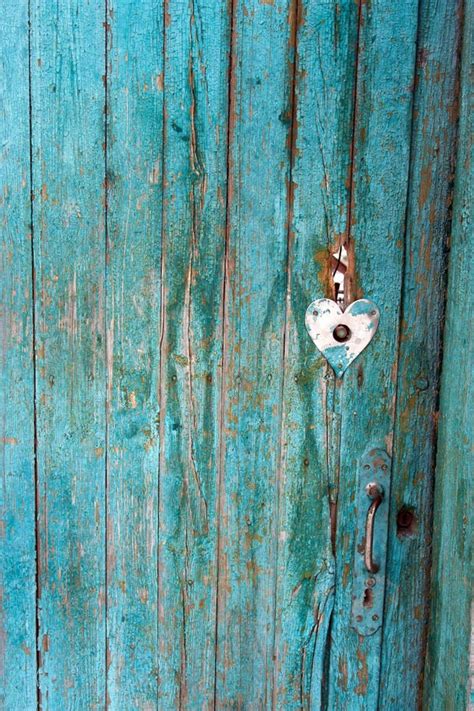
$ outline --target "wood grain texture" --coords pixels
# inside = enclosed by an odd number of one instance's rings
[[[12,34],[2,38],[0,182],[2,338],[2,545],[1,703],[8,710],[163,709],[330,709],[411,711],[423,705],[431,710],[464,708],[466,697],[472,533],[468,520],[472,390],[466,386],[472,349],[464,316],[470,305],[472,168],[467,86],[472,37],[471,0],[466,0],[460,136],[452,242],[436,489],[434,567],[427,667],[422,669],[428,634],[428,585],[442,320],[456,144],[461,0],[357,0],[115,0],[5,2],[4,15]],[[365,639],[350,628],[358,460],[368,446],[385,448],[394,458],[387,557],[387,586],[383,628]],[[344,242],[349,249],[346,298],[371,297],[382,310],[379,330],[368,348],[338,381],[304,330],[305,309],[314,298],[333,297],[333,255]],[[400,509],[414,516],[408,531],[396,527]]]
[[[287,228],[291,134],[291,91],[292,63],[289,56],[294,35],[294,4],[285,0],[269,3],[235,3],[233,21],[229,148],[228,224],[225,295],[224,398],[222,404],[222,440],[219,515],[219,553],[216,685],[216,708],[267,708],[271,703],[273,655],[275,588],[273,572],[277,526],[276,475],[279,457],[283,345],[287,280]]]
[[[29,82],[28,9],[26,4],[8,0],[2,6],[2,21],[9,31],[3,32],[0,47],[0,219],[1,230],[0,249],[0,390],[0,458],[2,470],[0,496],[0,706],[5,709],[36,709],[35,550],[34,415],[33,334],[30,203]]]
[[[380,698],[380,708],[415,709],[421,705],[421,684],[425,653],[429,600],[428,591],[431,560],[432,506],[441,342],[444,311],[447,241],[450,224],[457,116],[458,64],[461,12],[461,4],[450,1],[434,3],[422,0],[420,7],[410,171],[400,334],[395,433],[393,451],[393,475],[387,564],[388,570],[385,605]],[[397,525],[397,516],[405,510],[414,518],[406,528]]]
[[[331,410],[334,375],[309,338],[304,325],[304,312],[314,298],[325,295],[335,298],[327,273],[332,254],[346,234],[350,191],[348,179],[351,157],[353,105],[358,16],[357,5],[351,1],[336,5],[308,0],[297,5],[295,40],[292,50],[294,92],[292,117],[291,176],[288,217],[289,241],[283,390],[282,399],[281,450],[277,473],[277,515],[275,576],[276,580],[273,692],[273,709],[323,708],[326,700],[325,669],[329,652],[329,628],[333,603],[334,571],[329,504],[330,487],[335,475],[333,458],[329,456],[329,448],[337,447],[337,418]]]
[[[449,267],[449,275],[440,406],[440,415],[435,487],[433,559],[430,626],[424,698],[425,707],[435,711],[464,709],[469,700],[469,642],[471,622],[474,529],[472,519],[472,510],[474,501],[472,444],[474,437],[472,410],[474,391],[472,364],[474,360],[474,340],[469,323],[473,310],[472,269],[473,232],[472,213],[474,186],[472,87],[473,27],[473,3],[469,0],[465,4],[463,38],[460,104],[460,121]]]
[[[107,381],[108,398],[107,477],[107,623],[108,700],[111,708],[156,709],[158,696],[158,590],[157,567],[159,435],[159,365],[161,270],[161,228],[163,87],[162,78],[164,16],[157,3],[114,0],[107,4],[107,140],[106,144],[107,194]]]
[[[227,3],[169,0],[165,5],[164,84],[165,129],[163,162],[162,301],[160,404],[159,555],[159,617],[158,622],[159,708],[214,708],[217,550],[217,501],[223,321],[223,279],[225,252],[228,82],[230,36],[230,16]]]
[[[41,709],[84,709],[103,708],[105,700],[105,517],[105,375],[104,284],[105,262],[104,203],[104,3],[65,1],[56,6],[38,0],[32,3],[32,83],[33,215],[36,290],[36,327],[38,466],[38,526],[39,684]]]
[[[380,0],[361,5],[357,76],[349,254],[355,253],[355,261],[349,272],[352,299],[362,296],[374,300],[381,312],[379,328],[370,345],[344,376],[341,397],[340,485],[339,490],[336,545],[336,587],[332,631],[328,708],[333,709],[377,709],[381,652],[381,630],[368,637],[359,636],[350,625],[355,510],[368,502],[355,499],[357,463],[367,449],[378,447],[392,453],[398,346],[398,326],[400,313],[407,186],[409,162],[417,24],[417,3],[403,2],[396,4]]]

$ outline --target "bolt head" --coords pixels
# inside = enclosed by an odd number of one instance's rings
[[[379,483],[375,482],[370,482],[366,487],[366,492],[369,497],[369,498],[374,499],[382,495],[383,493],[383,488]]]
[[[338,324],[333,331],[333,335],[334,339],[338,342],[346,342],[351,336],[351,332],[348,326],[344,324]]]

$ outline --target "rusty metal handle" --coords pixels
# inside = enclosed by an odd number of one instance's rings
[[[384,494],[383,487],[379,484],[375,482],[370,482],[365,489],[368,496],[372,501],[367,513],[365,536],[364,561],[366,567],[369,573],[376,573],[379,569],[380,566],[373,561],[373,545],[374,523],[375,515],[378,508],[382,502]]]

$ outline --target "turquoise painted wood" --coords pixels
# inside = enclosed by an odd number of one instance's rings
[[[410,142],[417,29],[417,6],[411,2],[402,2],[397,5],[384,1],[362,5],[360,10],[354,126],[350,234],[354,263],[351,298],[363,296],[372,300],[379,306],[381,317],[377,332],[370,345],[344,377],[340,397],[342,411],[340,445],[340,474],[336,542],[336,574],[331,653],[329,669],[329,709],[355,709],[377,708],[383,627],[370,636],[361,636],[351,626],[352,570],[355,542],[355,518],[359,507],[367,507],[367,501],[356,498],[356,474],[359,460],[369,448],[380,448],[392,455],[398,338],[403,270],[403,252]],[[390,68],[397,65],[396,75]]]
[[[250,707],[264,707],[271,703],[275,601],[274,569],[277,540],[277,473],[280,450],[281,399],[286,283],[288,200],[290,174],[291,130],[291,79],[293,71],[289,55],[295,22],[288,0],[277,0],[273,5],[255,3],[251,10],[239,2],[233,7],[229,112],[229,168],[225,278],[225,333],[223,353],[223,391],[221,431],[221,459],[218,536],[216,708],[234,708],[244,703]]]
[[[369,710],[462,709],[466,703],[470,590],[469,485],[469,347],[462,319],[470,298],[470,117],[467,107],[470,5],[459,0],[356,0],[188,0],[6,1],[0,42],[2,142],[0,154],[1,293],[2,298],[0,706],[7,709],[166,711],[176,709]],[[392,461],[381,627],[368,637],[351,627],[356,522],[369,503],[357,494],[357,467],[368,448],[385,449]],[[305,331],[305,311],[314,298],[334,298],[334,255],[346,246],[345,299],[372,298],[382,313],[376,337],[340,379],[334,374]],[[446,326],[443,331],[450,246]]]
[[[3,37],[0,46],[0,275],[0,322],[1,344],[0,367],[0,456],[1,466],[0,511],[0,706],[4,708],[36,708],[36,604],[35,525],[35,472],[34,461],[35,443],[33,347],[34,340],[32,303],[34,299],[31,262],[30,141],[28,76],[29,65],[28,7],[13,0],[5,3],[2,8],[3,20],[12,33]]]
[[[156,652],[158,641],[158,584],[157,580],[159,432],[159,342],[161,287],[161,192],[163,89],[162,85],[163,17],[156,13],[154,3],[108,2],[106,19],[107,63],[105,68],[106,136],[106,304],[105,311],[107,380],[106,481],[106,506],[107,529],[106,553],[107,663],[106,694],[110,708],[151,708],[157,697],[158,687]]]
[[[354,57],[357,40],[358,11],[355,2],[340,3],[338,11],[331,3],[308,2],[299,8],[293,45],[293,129],[291,149],[291,190],[288,201],[288,265],[283,364],[284,372],[280,453],[278,477],[278,511],[273,689],[273,708],[321,708],[327,705],[327,668],[335,579],[334,554],[331,539],[331,515],[335,470],[332,453],[336,446],[337,418],[331,407],[334,385],[334,376],[305,332],[304,315],[309,304],[317,296],[333,296],[330,280],[329,258],[346,236],[350,199],[350,170],[353,123],[354,63],[347,58]]]
[[[471,86],[474,24],[473,3],[469,0],[465,6],[463,36],[460,105],[460,120],[450,250],[445,339],[441,385],[439,433],[436,465],[433,542],[433,570],[431,582],[431,624],[429,629],[428,652],[424,701],[426,707],[437,711],[443,709],[473,708],[474,692],[472,671],[469,679],[469,648],[472,620],[473,543],[474,537],[472,510],[474,499],[473,477],[474,461],[472,446],[474,431],[472,404],[474,393],[472,366],[474,355],[474,341],[471,329],[466,329],[466,314],[473,314],[473,292],[466,285],[472,284],[473,270],[472,257],[474,236],[472,215],[474,186],[472,90]]]
[[[405,229],[404,264],[397,383],[397,397],[393,451],[395,476],[392,485],[391,507],[394,524],[389,530],[388,557],[390,576],[386,590],[380,697],[380,708],[412,708],[415,701],[420,705],[422,689],[417,680],[423,672],[427,624],[429,617],[430,549],[437,419],[447,253],[451,204],[457,122],[458,54],[451,49],[460,45],[461,6],[448,0],[435,6],[425,0],[420,6],[410,165],[410,182]],[[396,517],[401,512],[407,518],[405,527],[396,526]],[[399,669],[405,665],[413,671],[409,676],[401,675]]]
[[[220,420],[222,391],[223,281],[226,245],[228,72],[231,21],[226,4],[197,1],[186,4],[171,0],[165,4],[164,59],[163,67],[164,121],[162,177],[163,201],[161,292],[162,298],[160,341],[160,435],[158,583],[159,593],[157,662],[159,687],[158,708],[213,708],[215,688],[216,621]]]
[[[105,316],[104,109],[104,7],[101,3],[75,1],[55,8],[39,0],[31,4],[31,47],[33,268],[35,275],[35,330],[37,461],[37,598],[38,704],[44,710],[57,709],[101,708],[106,694],[105,460],[106,425]]]

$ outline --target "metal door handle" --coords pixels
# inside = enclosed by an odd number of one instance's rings
[[[370,482],[366,487],[366,492],[368,496],[372,501],[367,512],[365,532],[364,563],[369,573],[376,573],[379,569],[380,566],[373,561],[373,547],[374,521],[376,512],[383,499],[384,494],[383,487],[376,482]]]
[[[356,532],[354,538],[354,556],[351,617],[351,625],[358,634],[365,636],[373,635],[381,626],[383,618],[389,509],[391,469],[391,460],[386,451],[376,447],[368,447],[358,462],[356,495],[355,499],[356,519]]]

